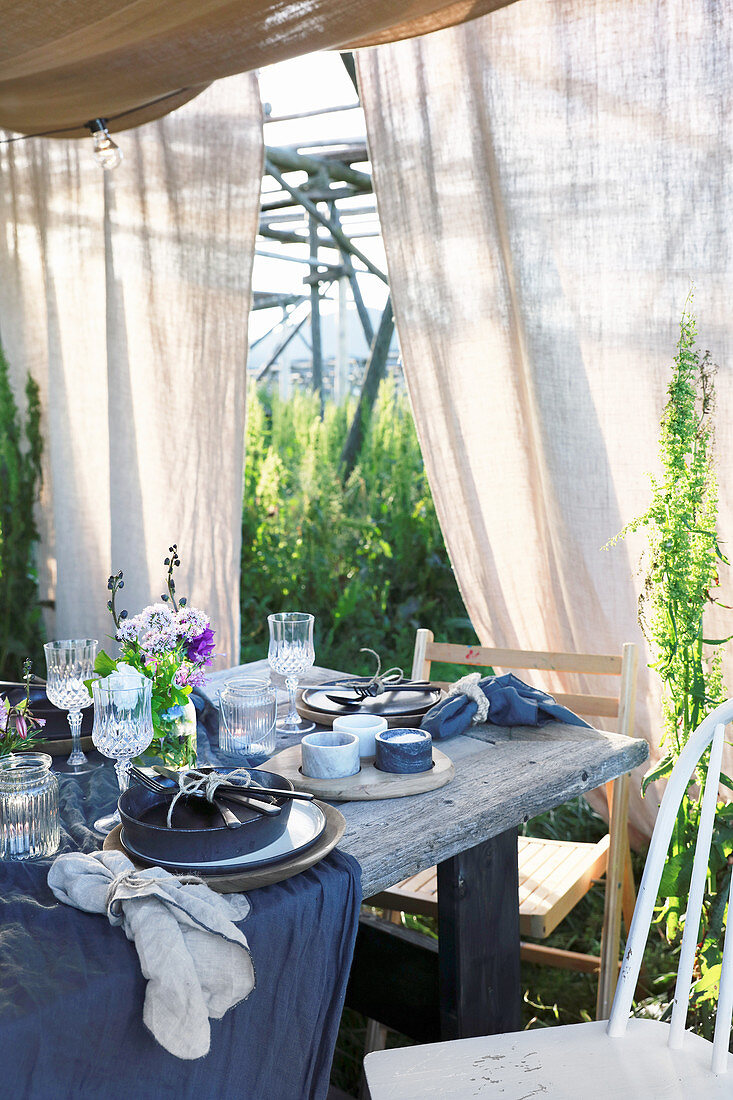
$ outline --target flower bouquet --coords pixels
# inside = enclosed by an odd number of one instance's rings
[[[163,563],[167,566],[167,593],[161,596],[161,602],[150,605],[131,618],[126,611],[116,609],[117,594],[124,586],[123,572],[111,576],[108,581],[111,597],[108,604],[115,626],[115,638],[120,644],[120,657],[116,660],[102,650],[95,661],[95,672],[103,678],[116,671],[131,678],[133,673],[142,674],[152,680],[152,716],[155,735],[146,754],[160,758],[164,763],[177,767],[190,767],[196,764],[196,714],[190,695],[193,687],[204,685],[204,668],[211,665],[215,642],[209,619],[202,611],[188,606],[186,598],[176,599],[173,572],[180,564],[175,543]]]
[[[37,718],[32,714],[30,704],[30,681],[32,673],[32,665],[30,659],[25,660],[23,670],[23,677],[26,688],[25,695],[17,704],[11,704],[7,697],[0,697],[0,756],[35,748],[43,739],[39,732],[45,724],[45,719]]]

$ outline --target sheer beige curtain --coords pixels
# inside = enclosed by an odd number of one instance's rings
[[[443,530],[469,613],[484,644],[602,652],[616,652],[627,639],[643,643],[637,624],[639,538],[602,552],[605,542],[645,507],[650,492],[645,472],[657,469],[657,433],[681,310],[694,279],[702,349],[709,347],[722,367],[717,380],[722,539],[733,534],[733,425],[727,413],[733,397],[731,299],[733,288],[733,190],[731,184],[733,24],[716,0],[524,0],[478,20],[416,40],[360,52],[359,72],[397,322],[417,425]],[[643,647],[636,731],[658,745],[660,730],[657,690]],[[634,795],[631,820],[648,831],[657,804]],[[730,612],[715,612],[709,624],[714,637],[731,634]]]
[[[106,579],[111,569],[125,571],[124,607],[134,610],[162,593],[163,559],[171,542],[177,542],[183,562],[178,583],[192,601],[212,614],[220,646],[231,664],[239,658],[239,572],[247,325],[262,162],[262,137],[259,98],[255,76],[243,75],[220,81],[177,113],[124,134],[124,161],[112,174],[103,173],[91,157],[91,142],[37,139],[0,146],[0,334],[19,390],[28,369],[42,386],[45,469],[41,590],[57,602],[48,627],[57,636],[93,635],[103,641],[111,626],[106,608]]]

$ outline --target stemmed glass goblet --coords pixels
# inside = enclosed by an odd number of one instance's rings
[[[81,738],[82,710],[91,705],[92,701],[84,681],[91,679],[94,674],[97,640],[89,639],[67,639],[48,642],[44,646],[47,669],[46,695],[54,706],[66,711],[71,732],[72,750],[66,762],[70,769],[77,775],[101,767],[101,763],[91,763],[81,749]]]
[[[268,663],[273,671],[284,676],[289,694],[289,711],[286,717],[277,721],[277,727],[281,732],[303,734],[315,728],[315,723],[304,722],[298,714],[296,707],[296,692],[298,680],[304,671],[313,665],[315,658],[313,638],[314,615],[296,612],[284,612],[268,615],[270,637],[268,653]]]
[[[133,686],[115,686],[99,680],[93,682],[94,720],[92,739],[95,746],[103,755],[114,759],[120,792],[125,792],[129,783],[129,772],[132,760],[147,748],[154,735],[151,710],[152,680],[143,677],[140,683]],[[94,830],[103,835],[108,834],[120,821],[119,813],[116,808],[113,813],[99,818],[94,824]]]

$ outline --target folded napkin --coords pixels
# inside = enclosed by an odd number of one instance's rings
[[[430,709],[421,721],[421,728],[427,731],[435,738],[445,738],[465,732],[472,724],[487,721],[500,726],[540,726],[552,720],[591,728],[588,723],[566,708],[556,703],[552,696],[526,684],[512,673],[481,678],[479,673],[471,673],[452,686],[447,697]]]
[[[194,1060],[207,1054],[210,1047],[210,1019],[220,1019],[229,1009],[249,995],[256,981],[246,938],[232,922],[246,918],[251,907],[245,895],[218,895],[202,882],[186,883],[158,866],[138,871],[123,853],[102,851],[87,855],[79,852],[59,855],[48,872],[48,883],[57,900],[91,913],[105,913],[113,926],[121,925],[130,941],[134,941],[144,977],[148,980],[142,1019],[157,1041],[175,1057]]]

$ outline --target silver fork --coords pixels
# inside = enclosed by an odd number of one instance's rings
[[[157,793],[164,792],[175,793],[175,789],[158,782],[134,766],[130,771],[138,781],[150,790]],[[225,804],[222,800],[214,796],[212,801],[228,828],[239,828],[244,824]],[[185,791],[185,796],[204,797],[203,792],[193,791]],[[248,802],[247,807],[257,809]]]

